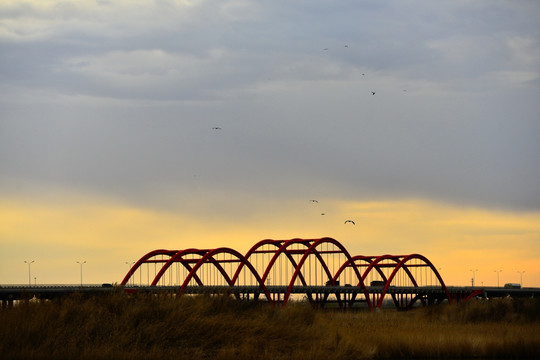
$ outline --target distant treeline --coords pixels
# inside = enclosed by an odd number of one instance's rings
[[[315,359],[438,358],[540,358],[540,301],[536,299],[510,299],[476,300],[465,304],[441,305],[402,312],[393,310],[344,312],[336,310],[315,310],[307,303],[293,303],[284,309],[272,307],[263,302],[236,300],[228,296],[184,296],[179,298],[163,295],[144,295],[128,296],[120,291],[106,296],[88,297],[77,295],[52,301],[19,303],[15,307],[0,310],[0,358],[5,359],[307,359]]]

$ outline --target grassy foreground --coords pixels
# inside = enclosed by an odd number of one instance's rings
[[[38,303],[22,303],[10,309],[0,310],[0,358],[5,359],[246,359],[334,359],[417,358],[540,358],[540,303],[539,299],[475,301],[467,304],[443,305],[404,312],[391,311],[369,312],[316,311],[306,304],[292,304],[284,309],[274,308],[262,303],[238,301],[225,296],[213,297],[206,296],[173,298],[164,296],[126,296],[120,292],[107,296],[88,298],[74,296],[60,300]]]

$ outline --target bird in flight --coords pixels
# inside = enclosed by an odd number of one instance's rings
[[[354,226],[355,224],[356,223],[352,220],[347,220],[343,223],[345,224],[349,222],[353,224]]]
[[[309,201],[314,203],[318,203],[318,201],[314,199],[310,200]]]
[[[223,128],[219,127],[214,127],[211,129],[216,130],[220,130]]]
[[[347,43],[346,45],[344,45],[345,48],[349,48],[348,47]]]
[[[325,213],[321,213],[321,215],[325,215]]]
[[[376,92],[375,91],[371,91],[373,96],[374,95],[375,95]]]

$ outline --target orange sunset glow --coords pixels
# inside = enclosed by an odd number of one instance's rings
[[[500,285],[523,282],[523,286],[540,287],[540,51],[539,2],[416,2],[313,2],[208,1],[3,0],[0,5],[0,284],[73,284],[82,281],[89,284],[120,283],[132,263],[150,250],[230,247],[244,254],[257,240],[332,237],[344,245],[352,255],[423,254],[436,265],[448,285]]]
[[[199,216],[133,207],[111,202],[71,197],[50,203],[38,201],[2,201],[0,205],[0,236],[10,253],[3,252],[1,256],[1,283],[24,283],[28,277],[27,268],[23,260],[34,260],[32,276],[40,283],[77,283],[79,276],[78,259],[85,259],[85,280],[89,283],[120,282],[127,271],[126,262],[135,261],[146,252],[158,248],[168,249],[230,247],[245,253],[253,243],[264,238],[287,239],[299,236],[310,238],[328,236],[339,239],[353,255],[374,255],[419,253],[428,257],[439,269],[448,285],[469,285],[475,269],[476,285],[496,286],[498,269],[503,271],[499,274],[500,282],[520,282],[520,271],[525,286],[540,286],[539,254],[540,214],[500,212],[411,200],[395,202],[355,202],[326,199],[314,205],[306,201],[293,201],[283,204],[272,204],[256,215],[246,215],[236,222],[224,219],[210,210],[203,216]],[[347,226],[342,222],[346,218],[353,218],[356,224]],[[318,212],[323,205],[327,210],[324,216]]]

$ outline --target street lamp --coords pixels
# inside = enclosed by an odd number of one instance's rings
[[[82,273],[83,264],[87,263],[85,262],[87,261],[81,261],[83,262],[77,261],[78,264],[80,264],[80,272],[81,286],[82,288],[83,282],[83,271]]]
[[[34,260],[30,261],[25,261],[23,262],[28,264],[28,271],[29,281],[29,285],[31,288],[31,264],[35,262]]]
[[[522,280],[523,276],[523,273],[526,271],[518,271],[516,272],[520,274],[520,285],[523,286]]]
[[[478,270],[478,269],[473,270],[471,269],[472,270],[468,270],[472,272],[472,286],[474,286],[475,280],[475,275]]]
[[[502,270],[495,270],[493,271],[497,273],[497,287],[499,287],[499,275],[501,271],[502,273]]]

